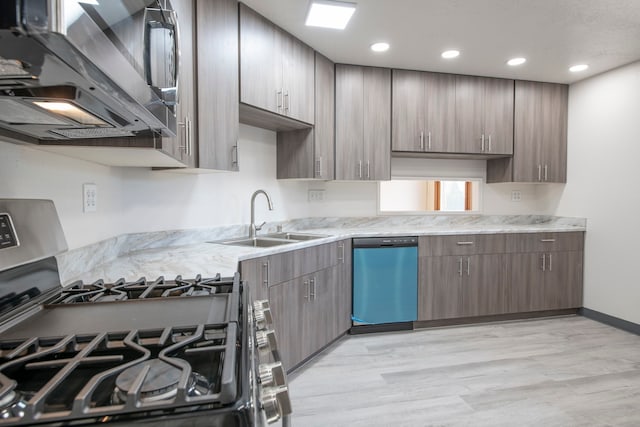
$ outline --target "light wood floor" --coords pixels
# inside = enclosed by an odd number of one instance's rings
[[[295,427],[332,426],[506,426],[640,426],[640,337],[579,316],[368,335],[348,336],[289,377],[290,390],[294,412],[290,424]]]

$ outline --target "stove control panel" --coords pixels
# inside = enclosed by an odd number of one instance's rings
[[[13,226],[11,218],[8,214],[4,213],[0,213],[0,250],[5,248],[16,247],[19,245],[18,239]]]

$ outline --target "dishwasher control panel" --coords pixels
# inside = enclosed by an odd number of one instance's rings
[[[353,247],[409,247],[418,245],[418,237],[411,236],[409,237],[383,237],[361,238],[357,238],[353,239]]]

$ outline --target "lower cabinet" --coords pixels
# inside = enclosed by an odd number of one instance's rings
[[[418,320],[432,320],[579,308],[582,304],[584,232],[564,232],[491,235],[449,236],[429,236],[420,238],[419,289],[419,300]]]
[[[290,370],[334,340],[350,328],[351,298],[351,247],[350,240],[309,247],[303,249],[242,261],[240,267],[242,280],[248,284],[252,293],[252,299],[269,299],[280,354],[284,368]]]
[[[511,312],[525,312],[571,308],[578,308],[582,306],[583,262],[583,251],[566,251],[564,252],[534,253],[522,253],[510,255],[510,299],[509,308]]]

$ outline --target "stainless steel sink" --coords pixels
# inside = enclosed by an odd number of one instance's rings
[[[317,239],[321,238],[328,237],[328,235],[315,234],[294,232],[279,232],[275,233],[265,234],[263,237],[282,239],[298,241],[304,241]]]
[[[292,232],[278,232],[276,233],[272,233],[253,238],[244,238],[225,240],[226,241],[211,242],[225,245],[257,247],[271,247],[295,243],[305,241],[328,237],[328,235]]]
[[[233,240],[214,242],[212,243],[217,243],[225,245],[241,246],[258,247],[270,247],[289,244],[297,242],[296,240],[290,240],[273,238],[263,237],[258,237],[254,238],[248,238]]]

